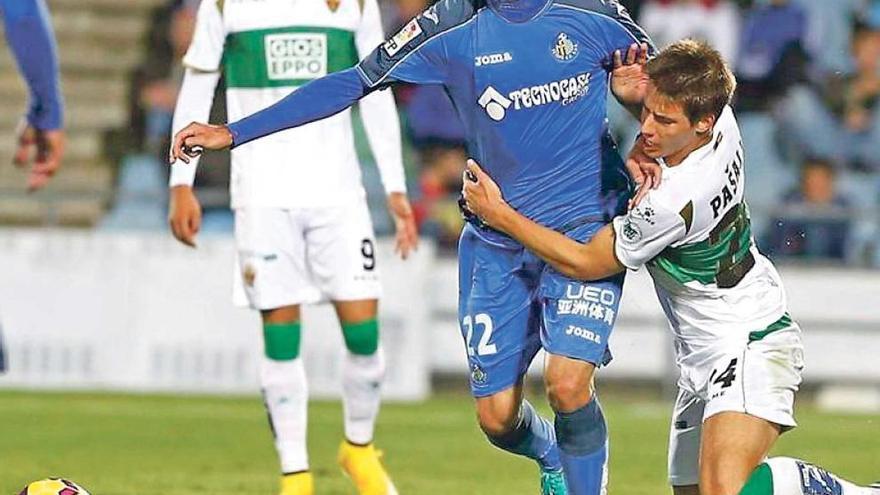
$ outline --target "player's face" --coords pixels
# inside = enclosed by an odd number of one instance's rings
[[[711,123],[708,124],[702,120],[692,124],[687,116],[682,105],[666,97],[651,86],[649,90],[643,107],[642,116],[641,132],[645,143],[644,152],[653,158],[665,158],[671,165],[679,162],[704,141],[706,133],[711,127]]]

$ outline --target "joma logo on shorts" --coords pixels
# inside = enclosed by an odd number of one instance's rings
[[[577,326],[569,325],[565,332],[569,336],[573,335],[589,341],[593,342],[597,344],[601,344],[601,336],[596,334],[593,332]]]

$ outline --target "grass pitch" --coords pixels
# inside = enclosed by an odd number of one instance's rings
[[[277,463],[262,406],[258,398],[232,398],[12,392],[0,392],[0,494],[16,494],[27,482],[50,476],[67,476],[91,490],[94,495],[150,494],[276,495]],[[536,495],[537,469],[531,462],[510,456],[487,445],[476,426],[470,397],[444,394],[418,405],[388,404],[383,409],[377,431],[377,443],[386,453],[385,462],[402,495]],[[664,480],[669,403],[616,400],[610,392],[602,395],[612,434],[611,495],[649,495],[670,493]],[[854,481],[865,483],[880,478],[880,416],[827,415],[804,407],[799,409],[800,428],[784,436],[774,453],[801,457],[820,464]],[[318,495],[355,493],[335,464],[335,452],[342,435],[340,403],[315,401],[310,408],[309,446]]]

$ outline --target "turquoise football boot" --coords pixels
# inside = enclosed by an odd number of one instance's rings
[[[567,495],[568,493],[566,484],[563,472],[561,470],[557,471],[541,471],[541,495]]]

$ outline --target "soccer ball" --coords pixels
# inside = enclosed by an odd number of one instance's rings
[[[59,478],[51,478],[33,482],[28,485],[21,491],[19,495],[90,495],[84,488],[71,481]]]

